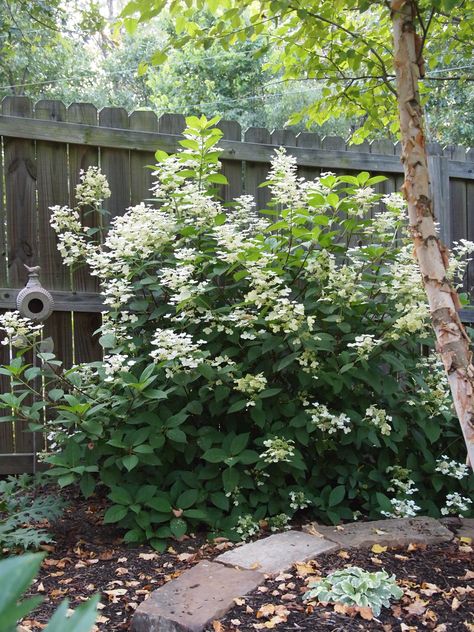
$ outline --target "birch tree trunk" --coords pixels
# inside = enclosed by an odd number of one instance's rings
[[[448,377],[456,412],[463,432],[470,463],[474,468],[474,370],[469,339],[458,315],[460,304],[457,294],[447,279],[448,251],[437,235],[433,205],[431,196],[427,156],[423,126],[423,114],[418,91],[418,81],[422,64],[416,31],[416,0],[391,0],[395,66],[405,182],[403,187],[408,206],[410,229],[414,244],[414,251],[418,261],[430,308],[432,324],[436,335],[438,351],[442,358]]]

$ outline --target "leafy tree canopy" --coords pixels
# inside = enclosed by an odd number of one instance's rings
[[[349,116],[361,118],[364,124],[353,133],[353,142],[361,142],[369,135],[385,128],[396,133],[397,127],[390,7],[389,2],[361,0],[312,0],[303,3],[298,0],[243,0],[237,4],[232,0],[131,0],[122,13],[123,25],[133,33],[139,23],[148,21],[166,9],[175,21],[176,35],[169,40],[168,44],[152,56],[151,64],[164,63],[171,48],[182,48],[190,43],[208,50],[218,40],[224,48],[230,48],[238,42],[257,42],[257,54],[264,54],[273,46],[278,45],[280,55],[272,57],[268,65],[273,74],[280,73],[282,82],[324,80],[324,87],[315,100],[292,116],[290,122],[296,123],[304,119],[322,124],[331,117]],[[462,0],[421,0],[417,4],[420,58],[422,64],[422,51],[427,61],[423,92],[428,95],[436,81],[452,79],[451,70],[439,74],[438,69],[450,69],[450,64],[457,59],[470,59],[472,52],[473,4]],[[207,10],[214,18],[212,24],[203,26],[196,19],[196,15]]]

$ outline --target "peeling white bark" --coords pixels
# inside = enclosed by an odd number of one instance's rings
[[[417,57],[415,0],[392,0],[392,12],[395,66],[402,147],[402,160],[405,176],[403,189],[408,205],[410,228],[414,244],[414,251],[418,261],[430,308],[432,323],[437,338],[437,349],[441,356],[447,373],[455,407],[465,440],[470,463],[474,468],[474,370],[469,339],[457,313],[460,306],[457,294],[446,278],[446,270],[448,262],[448,252],[437,235],[429,181],[428,164],[423,127],[423,114],[419,97],[418,82],[422,60]]]

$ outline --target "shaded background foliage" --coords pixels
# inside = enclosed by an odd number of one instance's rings
[[[263,34],[254,40],[242,38],[229,47],[219,38],[203,50],[191,44],[173,48],[167,60],[156,66],[143,67],[167,41],[182,37],[182,27],[176,17],[165,13],[131,32],[113,29],[114,20],[126,3],[118,0],[90,0],[27,2],[20,0],[6,0],[0,6],[0,95],[24,94],[35,99],[50,98],[71,102],[80,101],[91,102],[97,106],[121,106],[130,111],[139,108],[150,108],[160,114],[168,110],[190,115],[220,116],[238,121],[243,126],[262,126],[270,129],[283,127],[293,112],[309,106],[322,95],[326,83],[321,79],[284,77],[284,69],[278,66],[284,48],[280,40]],[[474,132],[473,83],[468,80],[472,75],[472,58],[443,56],[435,71],[450,67],[444,74],[453,77],[448,81],[431,81],[425,93],[429,137],[444,143],[473,144]],[[308,128],[323,135],[332,134],[347,136],[364,122],[364,115],[348,117],[340,115],[321,124],[311,123]],[[204,28],[211,28],[215,19],[202,10],[195,19]],[[371,137],[387,137],[387,128],[371,131]],[[306,121],[295,124],[295,130],[306,129]]]

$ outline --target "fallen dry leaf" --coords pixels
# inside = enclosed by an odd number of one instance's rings
[[[241,606],[245,604],[245,599],[241,598],[234,598],[233,600],[236,605]]]
[[[214,620],[213,622],[212,620],[212,625],[214,632],[224,632],[224,628],[220,621],[216,620]]]
[[[373,563],[377,565],[383,565],[383,562],[380,558],[376,557],[371,557],[370,559],[372,562]]]
[[[349,553],[348,552],[344,550],[341,550],[336,554],[343,559],[349,559],[350,557]]]
[[[436,593],[441,592],[442,592],[442,589],[435,584],[433,584],[428,582],[424,582],[421,584],[421,588],[420,593],[426,596],[431,596]]]
[[[466,572],[464,576],[460,577],[461,580],[469,580],[474,579],[474,571],[468,570],[466,570]]]
[[[388,547],[386,546],[382,546],[378,544],[374,544],[371,548],[371,551],[376,554],[386,552]]]
[[[316,570],[311,562],[307,563],[302,563],[298,562],[294,565],[298,576],[303,578],[305,576],[318,573],[318,571]]]
[[[146,561],[150,561],[158,558],[158,554],[156,553],[140,553],[139,556],[139,558],[144,560]]]
[[[451,608],[454,612],[456,610],[460,607],[461,603],[460,600],[455,597],[454,597],[451,603]]]
[[[412,603],[407,606],[404,606],[403,609],[409,614],[418,616],[424,614],[428,601],[424,601],[418,598],[416,598]]]
[[[470,622],[464,621],[463,624],[468,631],[470,632],[474,632],[474,622]]]

